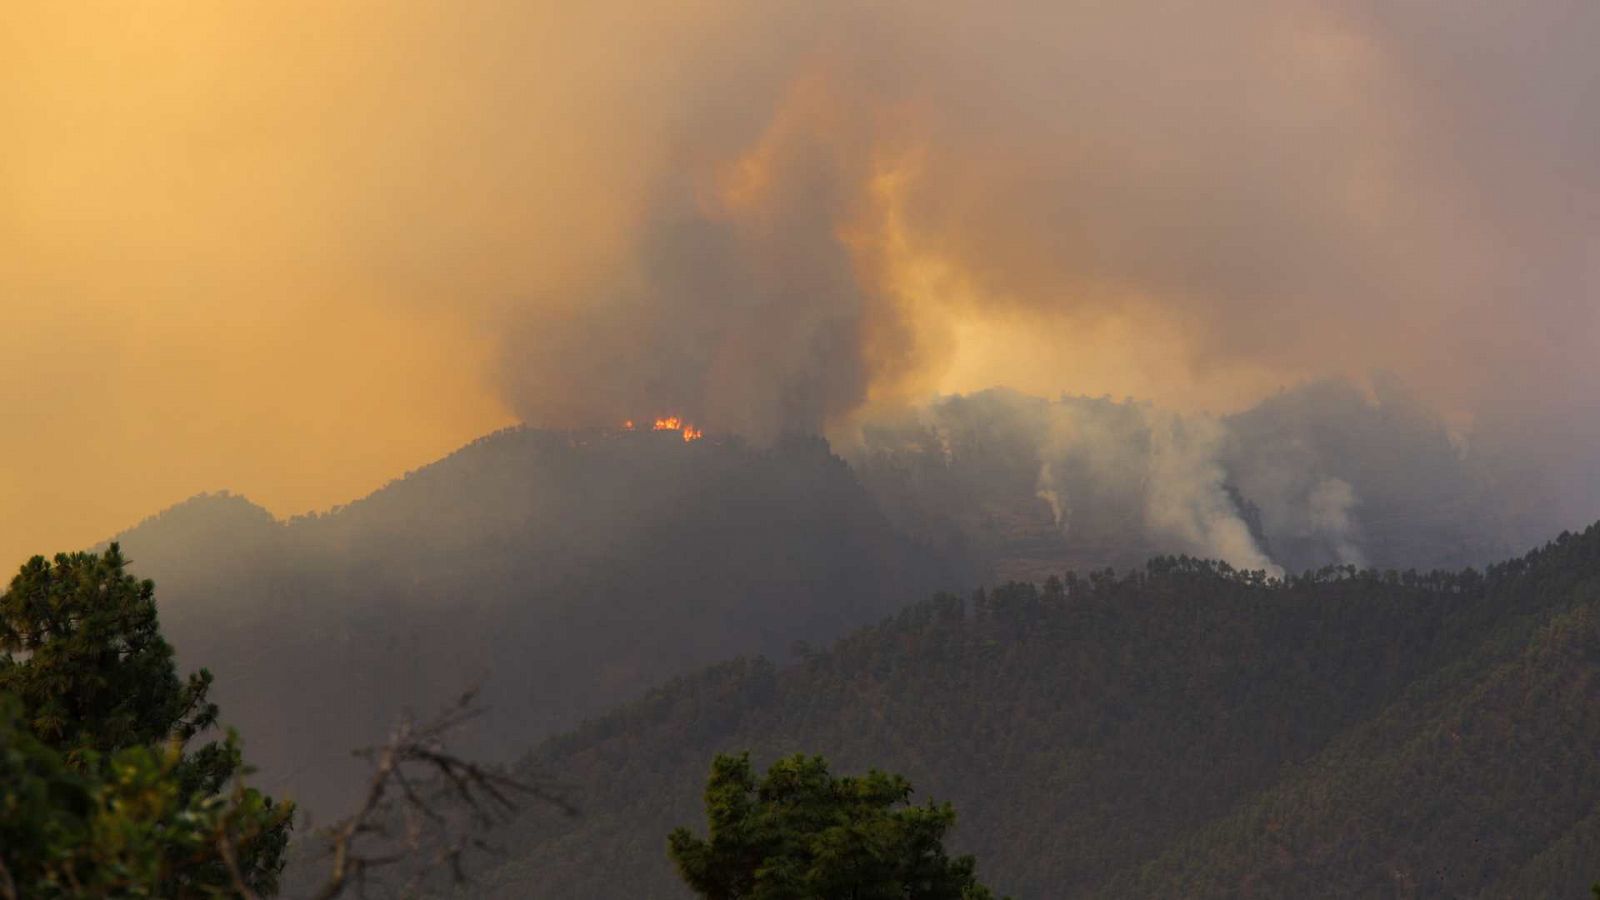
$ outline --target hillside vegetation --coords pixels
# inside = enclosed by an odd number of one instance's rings
[[[477,892],[500,896],[681,897],[663,841],[672,826],[695,820],[699,789],[713,753],[751,750],[759,763],[799,752],[825,754],[840,770],[889,769],[961,810],[952,850],[978,855],[990,886],[1017,897],[1586,896],[1600,853],[1600,530],[1598,526],[1486,571],[1426,575],[1330,569],[1277,583],[1211,563],[1168,557],[1120,578],[1104,573],[924,602],[787,667],[745,657],[677,680],[630,705],[538,747],[526,764],[566,778],[585,809],[577,821],[528,816],[499,838],[511,854]]]
[[[182,660],[211,666],[231,723],[248,736],[261,783],[324,816],[341,812],[364,781],[364,767],[349,750],[381,741],[403,708],[429,712],[476,683],[489,713],[460,738],[464,753],[510,759],[535,742],[682,672],[740,653],[787,654],[796,641],[828,641],[946,584],[975,583],[960,554],[913,543],[894,532],[845,465],[819,441],[792,441],[767,450],[707,439],[688,445],[676,434],[512,430],[483,439],[343,509],[281,522],[238,496],[202,496],[152,519],[120,537],[134,570],[161,585],[163,623]]]
[[[740,654],[786,661],[797,642],[823,645],[937,590],[964,592],[977,585],[1184,553],[1275,571],[1342,563],[1454,568],[1501,556],[1491,479],[1436,420],[1394,392],[1371,397],[1343,382],[1305,385],[1227,420],[1174,416],[1145,405],[1075,397],[1049,401],[1001,391],[944,399],[905,422],[873,425],[842,457],[820,438],[791,438],[760,448],[723,434],[686,443],[678,432],[510,430],[486,437],[343,508],[281,521],[239,496],[207,495],[182,503],[119,536],[134,571],[161,584],[163,623],[184,664],[212,666],[232,721],[247,735],[265,787],[319,814],[342,811],[362,773],[345,749],[379,742],[403,706],[431,710],[478,683],[489,712],[464,739],[464,752],[504,760],[675,675]]]

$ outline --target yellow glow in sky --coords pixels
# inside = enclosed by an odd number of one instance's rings
[[[1031,392],[1133,395],[1184,408],[1232,409],[1305,377],[1391,369],[1453,416],[1550,396],[1548,419],[1600,381],[1593,253],[1595,180],[1582,86],[1594,82],[1593,24],[1569,4],[1532,2],[1515,17],[1441,2],[1356,6],[1308,0],[1097,4],[939,0],[798,3],[281,0],[262,4],[16,0],[0,4],[0,562],[92,544],[197,491],[229,489],[284,515],[349,501],[485,432],[517,421],[564,426],[681,413],[711,431],[820,427],[932,393],[1007,385]]]

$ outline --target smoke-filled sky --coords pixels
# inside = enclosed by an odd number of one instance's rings
[[[669,412],[760,439],[787,429],[846,431],[866,415],[935,394],[1005,384],[1028,392],[1134,395],[1177,409],[1233,410],[1309,377],[1391,371],[1488,451],[1527,460],[1524,470],[1594,477],[1600,443],[1600,5],[1588,0],[1118,2],[479,2],[69,3],[23,0],[0,7],[0,560],[88,544],[198,490],[234,489],[284,515],[349,500],[485,431],[508,424],[599,424]],[[1585,483],[1571,515],[1600,515]]]

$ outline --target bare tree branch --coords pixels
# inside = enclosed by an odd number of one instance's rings
[[[531,799],[555,807],[570,816],[578,810],[551,787],[520,780],[495,769],[456,756],[445,747],[445,737],[480,714],[475,690],[464,693],[453,705],[423,724],[404,717],[384,745],[357,752],[374,766],[363,801],[355,813],[323,831],[332,860],[329,877],[315,896],[316,900],[332,900],[352,888],[361,896],[372,872],[402,863],[414,863],[404,893],[419,891],[429,876],[443,868],[457,884],[466,880],[465,860],[470,851],[489,849],[479,835],[510,819],[521,807],[520,799]],[[400,835],[392,833],[396,825],[403,826]]]
[[[217,844],[219,852],[228,870],[233,886],[243,900],[260,900],[259,895],[250,888],[243,875],[238,865],[236,852],[231,838],[225,826],[218,835]]]

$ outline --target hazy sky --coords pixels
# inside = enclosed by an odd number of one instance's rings
[[[200,490],[234,489],[284,515],[349,500],[483,432],[514,422],[583,425],[671,411],[759,437],[787,428],[839,428],[880,405],[1001,383],[1036,392],[1137,394],[1175,407],[1232,409],[1308,376],[1392,370],[1463,426],[1493,422],[1530,458],[1584,466],[1600,447],[1600,326],[1600,5],[1592,0],[1206,3],[702,2],[65,3],[23,0],[0,8],[0,560],[85,545]]]

